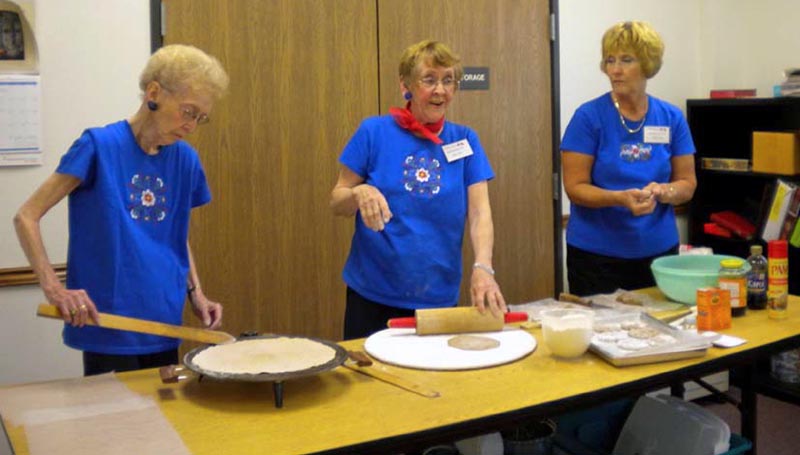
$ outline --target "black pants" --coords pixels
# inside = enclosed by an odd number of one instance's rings
[[[393,318],[414,316],[414,310],[393,307],[381,304],[367,299],[348,287],[347,289],[345,317],[344,324],[344,340],[368,337],[370,335],[374,333],[387,328],[387,320]]]
[[[650,267],[653,260],[660,256],[678,253],[678,245],[651,257],[636,259],[625,259],[599,255],[571,246],[567,244],[567,270],[570,293],[581,296],[610,293],[618,289],[633,290],[655,286],[655,282]]]
[[[169,365],[178,364],[178,349],[151,354],[133,355],[116,355],[87,352],[83,351],[84,376],[97,375],[114,371],[119,372],[158,367]]]

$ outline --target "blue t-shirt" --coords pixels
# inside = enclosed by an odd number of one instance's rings
[[[82,182],[69,196],[69,243],[67,263],[67,288],[86,289],[99,311],[180,325],[186,295],[188,263],[187,239],[191,208],[208,203],[211,197],[204,172],[195,150],[183,140],[161,148],[157,155],[147,155],[137,144],[127,120],[88,130],[77,139],[61,160],[56,172],[77,177]],[[65,325],[63,336],[66,345],[80,350],[109,354],[148,354],[177,348],[179,340],[169,338],[88,326],[81,328]]]
[[[375,232],[366,227],[358,213],[355,218],[355,229],[350,252],[343,273],[344,280],[349,286],[365,298],[390,306],[411,309],[454,306],[457,302],[462,272],[462,246],[468,202],[468,187],[473,184],[492,179],[493,172],[476,133],[468,127],[446,122],[440,135],[444,145],[466,139],[474,154],[448,163],[441,145],[417,137],[398,126],[389,115],[365,119],[340,155],[340,162],[379,190],[386,199],[393,216],[382,232]]]
[[[649,104],[643,129],[631,134],[622,126],[611,96],[607,93],[580,106],[567,126],[560,149],[592,155],[594,160],[591,176],[592,184],[608,190],[624,190],[634,188],[642,188],[651,182],[666,183],[670,181],[672,171],[671,158],[695,153],[695,149],[688,126],[682,113],[677,107],[651,96],[647,97]],[[596,254],[627,259],[648,257],[664,252],[679,242],[673,207],[668,204],[657,204],[653,213],[635,217],[626,207],[589,208],[572,203],[566,241],[570,245]],[[649,127],[669,127],[669,143],[644,143],[644,132]],[[628,128],[638,127],[639,122],[628,122]]]

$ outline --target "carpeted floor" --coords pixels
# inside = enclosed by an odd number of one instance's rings
[[[757,426],[758,430],[757,453],[761,455],[797,455],[800,451],[800,431],[797,431],[797,426],[800,421],[800,406],[776,400],[763,395],[758,395],[757,402]],[[731,404],[726,403],[722,404],[708,399],[701,399],[694,402],[702,405],[724,419],[729,425],[733,433],[741,434],[740,415],[737,409]],[[732,386],[729,392],[734,397],[739,398],[739,390]]]

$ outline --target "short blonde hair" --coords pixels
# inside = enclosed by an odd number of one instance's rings
[[[618,52],[630,52],[639,60],[644,76],[649,79],[656,75],[661,68],[664,49],[664,44],[660,36],[649,23],[638,21],[627,21],[616,24],[608,29],[602,37],[602,50],[601,71],[606,72],[606,60],[610,54]]]
[[[140,77],[139,86],[143,92],[149,83],[155,81],[168,90],[174,92],[180,92],[188,89],[199,94],[213,97],[218,100],[226,92],[230,79],[221,64],[216,58],[193,46],[178,44],[163,47],[156,51],[149,59]]]
[[[399,75],[409,88],[414,80],[417,65],[421,62],[426,62],[433,66],[437,66],[455,69],[455,80],[459,82],[463,74],[463,70],[460,57],[452,52],[447,45],[437,41],[431,40],[423,40],[406,48],[401,57],[399,67]]]

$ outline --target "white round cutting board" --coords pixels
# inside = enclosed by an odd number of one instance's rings
[[[500,347],[479,351],[472,351],[455,348],[448,345],[448,340],[459,335],[455,334],[439,335],[416,335],[415,329],[386,329],[369,336],[365,342],[365,350],[372,356],[383,362],[410,368],[433,370],[458,370],[482,368],[508,363],[523,357],[534,351],[537,345],[536,339],[529,333],[520,329],[508,328],[502,331],[468,334],[492,338],[500,342]]]

